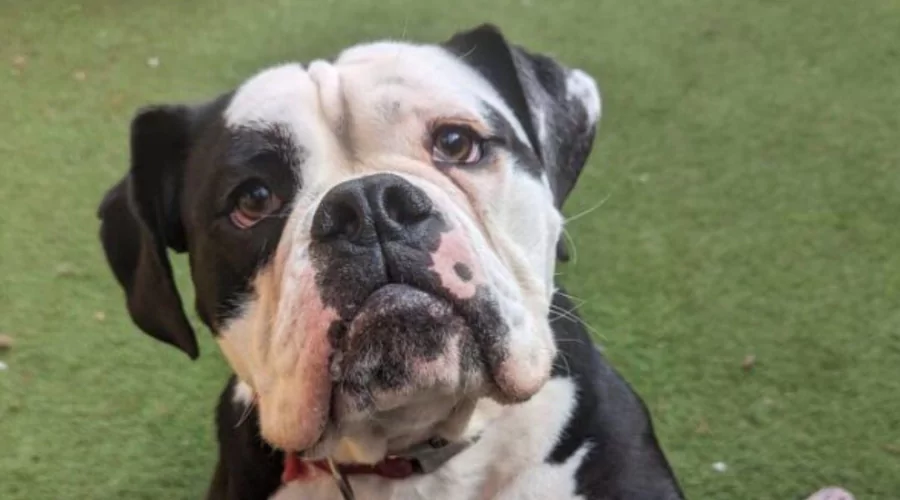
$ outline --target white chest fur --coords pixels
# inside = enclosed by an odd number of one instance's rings
[[[481,402],[475,414],[497,414],[484,429],[479,440],[439,469],[431,474],[404,480],[393,480],[370,476],[354,476],[349,479],[359,500],[463,500],[513,499],[526,500],[551,499],[558,500],[577,499],[575,477],[577,469],[588,449],[589,443],[584,444],[566,463],[552,465],[544,463],[544,459],[552,450],[567,422],[577,398],[575,386],[570,379],[553,379],[527,403],[501,408],[488,401]],[[321,480],[303,483],[296,482],[282,488],[271,499],[276,500],[342,500],[334,480],[324,475]]]

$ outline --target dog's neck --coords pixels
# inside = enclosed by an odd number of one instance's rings
[[[409,439],[410,445],[395,449],[389,449],[385,440],[370,432],[354,433],[341,439],[323,453],[312,449],[310,453],[303,453],[303,458],[310,462],[330,460],[338,464],[376,465],[389,457],[405,457],[418,461],[427,472],[433,470],[479,439],[487,427],[502,415],[504,406],[487,397],[483,397],[464,407],[460,406],[442,425],[431,434]],[[246,410],[239,425],[255,410],[255,396],[253,388],[247,383],[239,379],[235,384],[232,400]]]
[[[373,475],[388,479],[406,479],[415,475],[426,474],[433,472],[473,444],[478,439],[451,443],[441,438],[433,438],[395,456],[389,456],[372,465],[367,464],[336,462],[330,459],[309,461],[304,460],[293,454],[286,455],[282,479],[282,484],[288,484],[294,481],[306,481],[315,479],[317,469],[331,474],[345,500],[355,500],[356,496],[349,480],[349,476],[358,475]]]
[[[389,447],[387,440],[367,427],[360,428],[341,439],[326,455],[338,463],[374,464],[389,456],[411,456],[418,457],[427,451],[440,449],[440,446],[433,446],[435,442],[442,441],[455,447],[469,444],[475,442],[489,425],[501,415],[503,406],[490,399],[485,397],[464,406],[459,406],[436,427],[421,430],[416,433],[393,439]],[[309,458],[325,458],[316,453]]]
[[[575,403],[575,389],[571,379],[553,379],[535,397],[524,403],[513,405],[501,405],[489,399],[481,399],[466,430],[480,428],[484,431],[477,440],[446,459],[437,473],[413,474],[403,481],[388,478],[381,474],[350,474],[345,477],[347,483],[352,485],[352,497],[342,496],[340,485],[326,464],[313,470],[309,481],[296,481],[282,485],[284,496],[275,497],[293,500],[299,498],[361,498],[384,499],[407,498],[491,498],[503,491],[513,491],[515,496],[532,488],[534,480],[525,480],[528,476],[521,473],[540,466],[558,441]],[[558,476],[539,476],[562,491],[572,490],[571,479],[561,468]],[[584,442],[585,447],[572,456],[573,464],[578,462],[591,445]],[[454,492],[452,497],[445,496],[450,489]],[[502,450],[516,450],[511,455]],[[343,465],[340,461],[334,461],[337,466]],[[515,477],[525,478],[516,482]],[[564,495],[558,498],[571,498]]]

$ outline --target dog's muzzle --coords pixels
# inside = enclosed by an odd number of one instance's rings
[[[446,286],[447,279],[436,270],[435,259],[443,238],[448,239],[451,227],[423,190],[396,174],[376,174],[344,182],[331,189],[322,200],[312,219],[310,254],[316,273],[316,284],[324,305],[338,312],[328,332],[331,349],[330,372],[332,384],[331,418],[345,428],[370,422],[375,414],[380,421],[390,421],[389,429],[381,429],[390,439],[391,429],[421,429],[449,416],[462,401],[483,395],[486,367],[482,353],[496,347],[492,337],[504,327],[485,287],[470,297],[462,298]]]

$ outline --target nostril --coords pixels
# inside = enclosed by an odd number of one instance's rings
[[[388,185],[383,192],[383,206],[390,220],[402,226],[409,226],[428,218],[431,214],[433,207],[428,197],[418,189],[408,185],[400,184]]]
[[[315,213],[311,228],[311,237],[317,240],[321,240],[332,236],[335,231],[335,225],[329,210],[320,209]]]
[[[353,184],[336,190],[329,194],[322,202],[312,221],[311,236],[317,240],[342,239],[361,243],[365,236],[366,226],[369,220],[365,200]]]
[[[332,232],[332,236],[343,236],[351,240],[355,240],[360,236],[362,225],[362,217],[364,217],[354,206],[345,203],[334,206],[332,212],[332,216],[335,228]]]

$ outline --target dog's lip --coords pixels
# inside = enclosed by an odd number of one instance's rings
[[[361,311],[365,310],[367,306],[371,306],[375,302],[382,299],[395,298],[413,292],[417,292],[426,294],[436,299],[440,298],[428,291],[408,284],[398,283],[387,283],[378,288],[371,293],[360,306],[356,312],[355,316],[359,315]]]
[[[396,315],[401,316],[428,306],[442,308],[450,314],[457,315],[451,303],[440,296],[417,287],[405,284],[391,283],[380,287],[367,296],[365,300],[360,304],[349,321],[344,322],[345,333],[332,352],[328,366],[330,378],[330,391],[327,414],[321,433],[312,445],[301,449],[283,450],[305,460],[322,458],[328,454],[336,438],[340,436],[346,420],[338,409],[342,407],[339,399],[344,393],[341,389],[347,382],[344,378],[347,367],[343,366],[354,333],[359,334],[366,331],[374,321],[376,325],[380,318]]]
[[[398,311],[393,312],[401,312],[407,304],[403,300],[403,296],[425,298],[429,301],[451,304],[442,297],[435,293],[412,285],[400,283],[388,283],[376,289],[366,297],[366,299],[356,308],[351,317],[345,324],[348,330],[352,330],[354,324],[378,307],[388,305],[395,306]],[[339,346],[343,348],[347,346]]]
[[[407,284],[397,283],[388,283],[373,291],[366,299],[359,309],[362,310],[374,301],[380,299],[399,295],[415,291],[421,292],[432,295],[426,291],[416,287]],[[360,313],[357,310],[357,315]]]
[[[372,352],[381,352],[382,347],[372,351],[370,342],[383,346],[385,342],[393,342],[394,335],[400,335],[395,339],[403,344],[405,336],[430,335],[451,328],[460,333],[470,334],[469,323],[458,314],[452,303],[433,293],[405,284],[388,284],[373,292],[363,303],[352,320],[345,324],[346,329],[338,349],[333,352],[330,367],[332,385],[330,421],[340,427],[354,411],[348,413],[348,409],[360,403],[372,394],[367,389],[373,380],[369,378],[375,368],[386,360],[373,361]],[[391,408],[379,405],[380,412]],[[356,423],[355,417],[349,420]]]
[[[336,381],[339,377],[335,365],[339,364],[343,355],[349,348],[354,334],[366,329],[366,323],[371,323],[373,318],[410,313],[424,308],[430,305],[439,305],[447,307],[456,312],[450,302],[436,294],[411,285],[396,283],[388,283],[373,291],[355,310],[350,320],[344,322],[344,333],[335,348],[331,364],[332,380]]]

